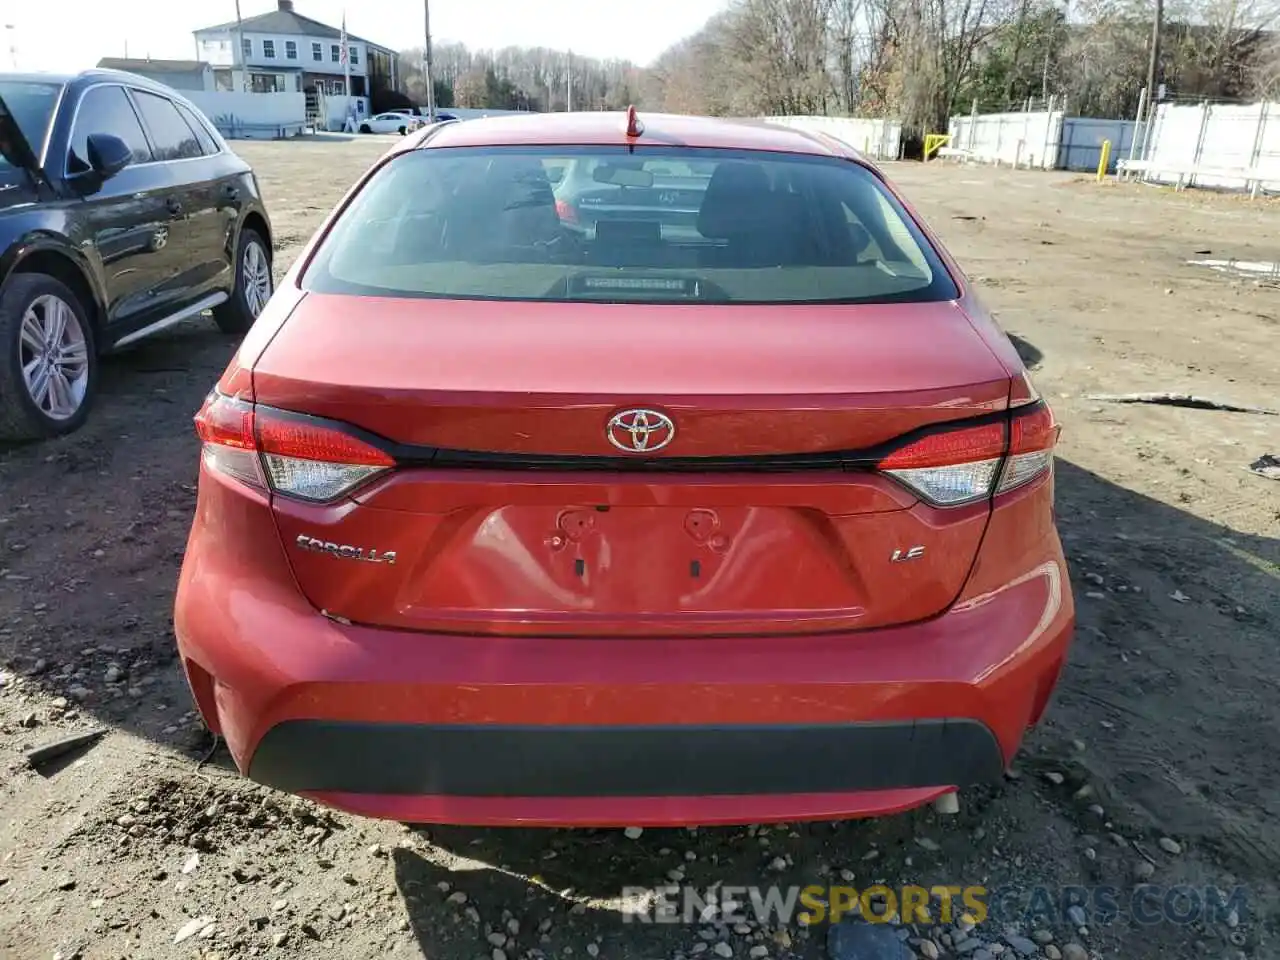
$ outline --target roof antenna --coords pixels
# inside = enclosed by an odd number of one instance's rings
[[[644,127],[637,114],[634,104],[627,107],[627,121],[626,136],[632,138],[636,138],[642,135]]]

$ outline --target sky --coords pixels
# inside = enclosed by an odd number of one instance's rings
[[[568,49],[591,57],[629,59],[643,66],[680,38],[696,32],[727,0],[430,0],[433,41],[461,41],[473,49],[521,45]],[[134,57],[193,59],[195,54],[192,30],[236,19],[235,0],[19,0],[0,3],[4,30],[3,69],[32,70],[71,71],[94,66],[102,56]],[[338,27],[346,10],[348,32],[396,50],[421,45],[424,32],[422,0],[295,0],[295,12]],[[246,18],[276,8],[276,0],[241,0],[241,15]]]

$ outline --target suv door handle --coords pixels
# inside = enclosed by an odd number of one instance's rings
[[[183,204],[175,197],[171,197],[166,200],[166,207],[169,213],[175,216],[180,215],[183,211]]]
[[[224,198],[229,201],[234,202],[238,200],[240,195],[239,189],[235,186],[230,184],[223,187],[222,192]]]

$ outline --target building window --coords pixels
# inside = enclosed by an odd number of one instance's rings
[[[252,41],[249,37],[242,40],[242,51],[244,59],[248,60],[253,57],[253,48]]]
[[[311,45],[313,60],[319,62],[323,60],[322,48],[322,44],[318,42],[315,42]]]
[[[358,50],[354,45],[349,48],[350,52],[350,63],[353,65],[358,65],[359,61]]]
[[[285,48],[286,58],[292,60],[296,60],[298,57],[297,45],[295,41],[290,40],[285,42]]]
[[[330,52],[331,54],[331,61],[335,63],[340,62],[340,46],[337,44],[332,44]]]
[[[275,47],[274,40],[263,40],[263,56],[267,59],[275,59]]]
[[[251,91],[257,93],[270,93],[285,92],[285,75],[253,73],[251,77]]]

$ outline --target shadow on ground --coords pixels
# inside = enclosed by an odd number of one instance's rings
[[[1033,344],[1021,337],[1013,334],[1006,334],[1009,338],[1026,367],[1033,370],[1041,364],[1044,354]]]

